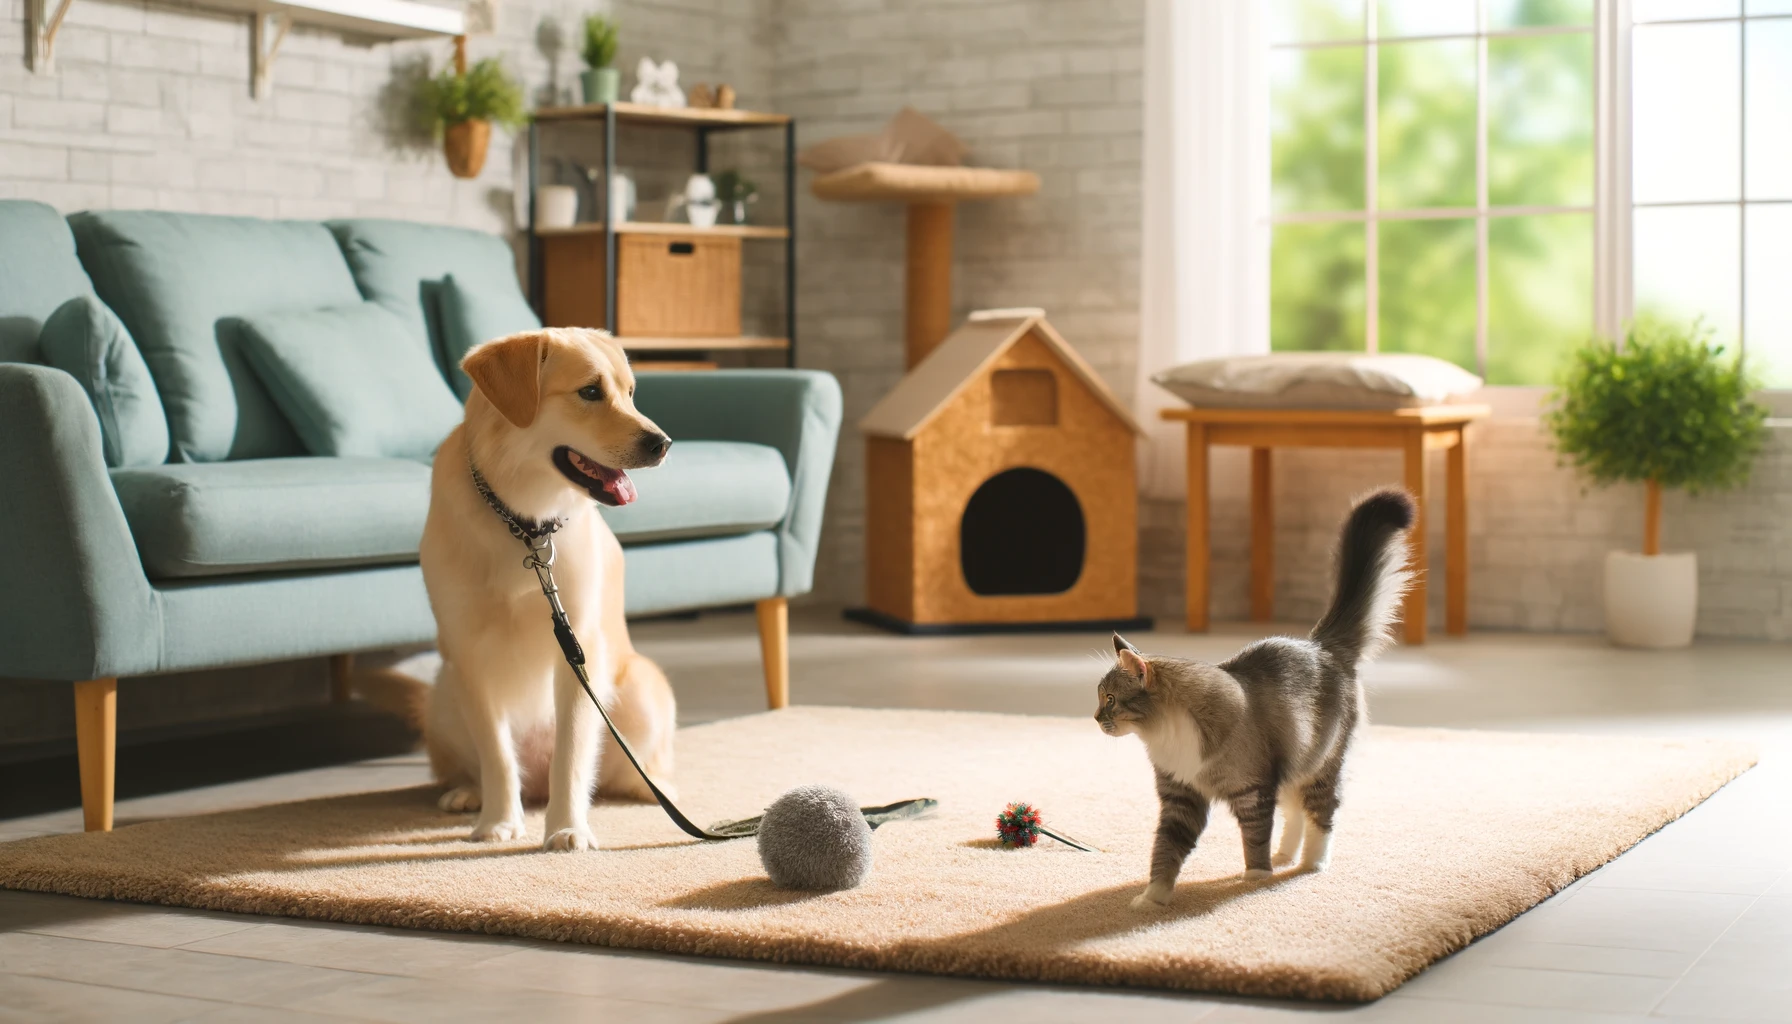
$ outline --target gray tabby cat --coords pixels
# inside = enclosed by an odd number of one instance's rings
[[[1241,827],[1247,878],[1267,877],[1273,864],[1289,864],[1299,854],[1304,870],[1324,870],[1329,860],[1339,778],[1348,745],[1365,712],[1357,667],[1384,646],[1408,582],[1406,532],[1416,519],[1413,499],[1401,490],[1383,490],[1360,500],[1344,523],[1337,555],[1337,584],[1331,607],[1305,640],[1277,636],[1255,642],[1220,665],[1142,654],[1116,633],[1113,639],[1119,663],[1099,682],[1097,721],[1108,735],[1139,734],[1153,763],[1161,806],[1147,889],[1131,903],[1140,910],[1168,904],[1180,869],[1205,828],[1210,802],[1224,800]],[[1282,840],[1273,861],[1269,849],[1276,806],[1285,818]]]

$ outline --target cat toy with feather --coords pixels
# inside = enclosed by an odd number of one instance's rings
[[[1100,852],[1098,849],[1045,826],[1038,810],[1030,804],[1023,802],[1015,802],[1007,805],[996,817],[997,840],[1005,847],[1016,848],[1034,846],[1042,835],[1079,850],[1087,852]]]

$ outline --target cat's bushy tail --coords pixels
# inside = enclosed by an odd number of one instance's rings
[[[1337,580],[1332,605],[1311,633],[1311,639],[1340,661],[1351,665],[1378,652],[1385,644],[1398,614],[1398,607],[1412,576],[1405,568],[1408,556],[1406,533],[1416,521],[1416,506],[1412,497],[1401,489],[1385,489],[1371,494],[1357,502],[1343,526],[1336,557]]]

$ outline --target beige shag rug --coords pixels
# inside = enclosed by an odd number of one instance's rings
[[[1227,811],[1217,809],[1168,910],[1144,915],[1126,905],[1144,882],[1156,811],[1149,764],[1137,739],[1108,739],[1087,719],[805,707],[686,729],[680,736],[678,783],[687,813],[703,822],[753,815],[791,785],[838,784],[868,805],[926,794],[942,802],[934,817],[885,825],[874,834],[875,868],[861,889],[822,895],[777,891],[765,878],[752,840],[699,845],[679,833],[656,806],[604,805],[593,812],[602,851],[546,854],[530,843],[479,846],[465,841],[468,820],[436,810],[434,789],[411,788],[132,825],[112,833],[43,837],[0,845],[0,885],[94,897],[412,928],[483,932],[705,955],[998,978],[1226,991],[1254,995],[1367,1001],[1386,993],[1438,958],[1499,926],[1694,806],[1754,763],[1752,753],[1733,744],[1374,727],[1352,756],[1331,871],[1244,883],[1239,832]],[[1015,852],[994,846],[993,816],[1009,800],[1036,802],[1047,822],[1106,851],[1087,854],[1053,843]]]

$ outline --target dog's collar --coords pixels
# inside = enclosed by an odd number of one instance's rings
[[[538,522],[513,511],[496,495],[469,457],[468,466],[474,487],[491,509],[503,522],[514,537],[533,546],[535,542],[552,535],[564,525],[564,521],[559,518]]]

